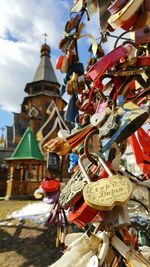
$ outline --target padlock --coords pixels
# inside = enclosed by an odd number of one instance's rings
[[[134,24],[136,20],[137,16],[137,12],[140,7],[142,4],[144,0],[139,0],[138,2],[135,0],[129,0],[123,7],[123,8],[114,14],[108,19],[108,23],[111,25],[113,29],[117,29],[119,27],[125,27],[126,30],[130,29]]]
[[[98,257],[95,255],[94,256],[93,255],[87,265],[87,267],[99,267]]]
[[[72,95],[76,93],[77,92],[78,84],[77,79],[78,81],[78,77],[77,73],[73,72],[70,79],[67,83],[66,86],[66,90],[69,95]]]
[[[68,182],[64,188],[61,192],[59,198],[59,202],[62,208],[67,209],[72,206],[73,206],[81,199],[82,195],[82,191],[86,183],[86,180],[79,169],[77,169],[77,171],[73,174]]]
[[[77,14],[74,18],[73,16],[69,21],[68,20],[65,26],[65,32],[68,34],[77,27],[78,24],[81,18],[81,15]]]
[[[124,6],[126,2],[126,0],[114,0],[109,7],[108,10],[111,14],[112,16],[114,14]]]
[[[102,48],[101,44],[98,44],[97,53],[96,54],[98,59],[103,57],[104,56],[105,56],[104,50]]]
[[[106,131],[103,130],[104,126],[105,125],[102,125],[99,130],[99,134],[98,135],[98,130],[94,130],[89,133],[85,139],[84,144],[84,152],[87,157],[93,164],[98,165],[98,164],[97,160],[95,160],[91,153],[91,151],[89,148],[89,142],[90,138],[93,140],[92,147],[95,148],[92,152],[94,152],[96,153],[100,151],[101,151],[102,144],[101,146],[101,140],[109,134],[109,129],[112,130],[113,128],[105,126],[106,130]],[[119,147],[117,143],[115,142],[110,146],[109,150],[110,149],[107,162],[106,161],[107,166],[111,168],[112,170],[116,172],[119,170],[119,166],[121,157],[121,152],[123,154],[126,147],[125,144],[122,143],[120,148]],[[102,178],[108,177],[107,173],[104,168],[101,171],[99,176]],[[97,137],[99,139],[97,140],[96,138]],[[95,137],[95,134],[97,136]],[[121,149],[122,151],[119,150]],[[96,140],[96,143],[95,141]]]
[[[135,31],[132,33],[132,37],[133,37],[136,44],[139,45],[146,44],[150,43],[150,26],[148,25],[144,26],[146,27],[140,28],[140,29]]]
[[[68,216],[68,222],[76,224],[79,228],[82,227],[83,227],[93,220],[95,218],[96,220],[96,215],[98,212],[96,209],[92,208],[87,204],[85,202],[83,198],[84,197],[80,198],[78,202],[75,203],[74,207],[72,207],[73,209],[69,211]],[[83,166],[82,161],[86,159],[87,159],[85,155],[83,153],[83,155],[79,157],[79,161],[78,161],[80,169],[81,169],[82,173],[84,176],[86,180],[86,182],[90,183],[91,180],[90,179],[87,173],[87,172]]]
[[[62,61],[62,63],[60,69],[62,73],[67,73],[69,65],[69,59],[67,54],[65,55],[64,56],[64,57]]]
[[[94,126],[99,128],[103,125],[107,118],[109,113],[108,111],[110,110],[109,108],[107,109],[107,108],[105,109],[101,112],[93,114],[90,118],[90,123]]]
[[[69,49],[73,49],[74,48],[75,40],[73,37],[73,35],[67,35],[62,39],[61,39],[58,46],[60,50],[61,48],[62,52],[66,53],[68,50]]]
[[[105,113],[101,112],[103,113],[97,113],[92,116],[92,118],[91,122],[98,126],[98,129],[96,129],[90,132],[86,137],[84,143],[84,150],[85,154],[87,157],[93,164],[98,165],[98,164],[97,160],[94,159],[90,152],[89,147],[89,141],[92,139],[94,139],[93,146],[94,148],[95,138],[96,140],[95,135],[97,135],[98,139],[96,143],[96,149],[92,152],[97,152],[101,150],[102,149],[101,140],[102,139],[106,137],[109,137],[109,134],[114,130],[112,129],[116,129],[115,116],[111,113],[106,113],[106,117],[100,116]],[[119,148],[117,144],[116,143],[112,143],[114,144],[110,146],[110,149],[115,146],[116,147],[117,145],[118,149],[116,155],[117,157],[119,154]],[[107,163],[110,167],[111,163],[110,160],[109,159]],[[113,162],[114,167],[117,162]],[[103,171],[104,175],[106,174],[105,171]],[[109,116],[107,115],[109,114]],[[102,122],[101,120],[102,118]],[[108,177],[107,175],[106,177]],[[115,150],[116,152],[116,149]],[[119,160],[119,157],[118,158]],[[116,159],[117,161],[117,158]]]
[[[138,232],[138,240],[139,246],[143,246],[146,245],[146,237],[145,237],[143,232],[140,230]]]
[[[77,13],[81,11],[85,6],[85,1],[83,0],[77,0],[79,1],[74,1],[74,5],[71,9],[71,13]]]
[[[106,256],[108,252],[109,246],[109,238],[108,234],[104,231],[102,232],[98,232],[97,235],[102,241],[102,247],[101,245],[100,250],[98,254],[99,264],[99,266],[102,266],[105,260]]]
[[[108,150],[112,144],[116,141],[118,143],[120,143],[130,136],[140,128],[148,118],[149,116],[148,112],[147,111],[143,109],[138,107],[138,106],[131,102],[127,102],[129,103],[125,103],[121,109],[121,107],[117,110],[116,115],[117,115],[120,122],[118,124],[118,128],[116,132],[110,137],[110,140],[101,148],[102,153]]]
[[[60,69],[61,69],[62,64],[64,57],[64,55],[60,55],[62,56],[59,56],[56,62],[55,67],[57,70]]]
[[[95,182],[90,182],[89,178],[86,173],[80,158],[79,161],[79,165],[81,169],[85,174],[87,176],[86,179],[88,179],[89,183],[84,187],[83,192],[83,196],[85,201],[89,206],[94,208],[98,210],[112,210],[117,204],[117,206],[121,206],[127,202],[131,195],[132,191],[132,184],[128,178],[124,176],[118,175],[113,175],[101,157],[97,154],[94,155],[97,155],[98,160],[106,170],[111,178],[105,179],[101,179]]]
[[[86,226],[89,223],[95,218],[96,220],[96,215],[98,212],[97,210],[92,208],[88,205],[85,202],[83,198],[81,198],[75,205],[73,211],[70,209],[68,213],[68,222],[70,223],[74,223],[78,228],[82,228]]]
[[[67,137],[66,140],[72,150],[79,146],[81,144],[83,144],[85,138],[88,133],[92,131],[94,127],[93,126],[88,124],[87,126],[80,128],[82,129],[77,130],[71,134],[69,134],[71,135]]]
[[[123,241],[126,245],[131,245],[132,243],[132,237],[130,233],[130,232],[127,227],[124,227],[120,229],[119,232],[120,233],[121,233]]]
[[[133,50],[132,46],[130,45],[126,45],[124,46],[119,46],[115,49],[109,53],[99,60],[98,60],[96,64],[95,64],[91,67],[86,75],[87,77],[90,76],[90,78],[94,81],[98,80],[105,72],[107,70],[115,66],[119,62],[121,58],[125,58],[128,57]]]

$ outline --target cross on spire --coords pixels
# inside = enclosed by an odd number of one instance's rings
[[[48,35],[49,34],[46,33],[42,34],[42,35],[44,39],[45,45],[47,40]]]

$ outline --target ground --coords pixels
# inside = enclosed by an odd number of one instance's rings
[[[12,212],[21,208],[32,202],[30,201],[5,201],[1,200],[0,203],[0,266],[3,267],[47,267],[55,261],[61,256],[61,249],[55,247],[55,230],[56,232],[55,226],[46,227],[46,226],[39,225],[27,220],[18,221],[18,220],[6,220],[6,216]]]

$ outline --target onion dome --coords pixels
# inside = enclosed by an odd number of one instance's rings
[[[45,43],[45,44],[42,45],[41,50],[41,57],[44,56],[48,55],[49,57],[50,55],[50,50],[51,52],[50,46]]]

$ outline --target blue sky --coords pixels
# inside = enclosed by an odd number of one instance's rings
[[[25,95],[24,90],[26,83],[32,81],[37,67],[40,60],[40,48],[43,41],[42,34],[46,32],[49,35],[47,41],[50,45],[52,50],[52,62],[55,64],[56,59],[60,52],[57,48],[58,46],[58,42],[61,38],[64,25],[64,17],[66,21],[69,16],[68,8],[69,9],[71,1],[64,1],[60,0],[56,1],[52,0],[45,0],[43,5],[43,0],[31,0],[30,2],[23,0],[10,0],[1,2],[0,17],[1,17],[0,30],[0,96],[0,127],[7,125],[11,125],[12,121],[12,112],[20,112],[20,105],[22,102]],[[58,72],[58,79],[61,80],[61,76]]]
[[[25,0],[10,0],[8,1],[2,1],[0,11],[0,16],[1,20],[0,27],[0,93],[0,127],[3,127],[7,125],[12,125],[12,112],[20,112],[20,106],[25,96],[24,89],[27,82],[32,82],[36,70],[40,60],[40,48],[43,42],[42,34],[46,32],[48,35],[47,42],[51,47],[51,60],[54,67],[57,57],[62,53],[58,48],[58,43],[62,37],[65,24],[69,18],[69,12],[70,8],[73,4],[73,0],[30,0],[30,2]],[[86,25],[83,32],[92,34],[95,38],[99,37],[99,25],[98,14],[96,14],[91,18],[90,22],[85,21]],[[91,41],[86,38],[84,38],[79,41],[79,48],[81,61],[85,63],[87,62],[89,53],[87,51]],[[61,84],[63,76],[59,71],[55,71],[59,81]],[[108,42],[105,48],[108,52],[112,47],[113,39],[111,42]]]
[[[10,112],[8,112],[2,109],[0,109],[0,128],[5,126],[13,124],[12,123],[12,113]]]

